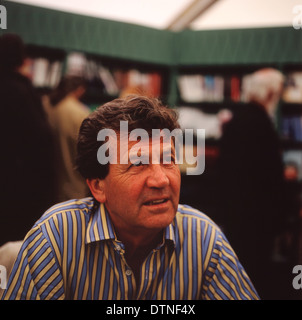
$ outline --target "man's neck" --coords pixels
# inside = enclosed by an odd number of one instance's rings
[[[125,258],[127,263],[131,268],[134,273],[135,279],[138,284],[140,280],[140,269],[143,263],[151,251],[157,247],[161,242],[163,238],[163,230],[158,233],[154,233],[146,234],[145,233],[143,237],[139,237],[136,233],[134,236],[120,236],[119,239],[124,243],[125,247]]]
[[[118,238],[125,246],[125,250],[128,255],[131,256],[135,255],[141,252],[147,252],[147,254],[153,249],[157,247],[162,241],[163,237],[163,230],[157,231],[159,232],[150,231],[146,231],[141,233],[141,234],[133,232],[134,233],[128,233],[120,232],[116,229]]]

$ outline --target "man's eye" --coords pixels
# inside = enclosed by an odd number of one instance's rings
[[[130,166],[138,167],[142,165],[142,162],[140,161],[139,161],[132,163],[132,165]]]
[[[148,162],[145,162],[141,160],[139,160],[135,161],[131,162],[130,168],[131,167],[140,167],[147,163]]]

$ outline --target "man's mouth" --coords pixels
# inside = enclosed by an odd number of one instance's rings
[[[168,199],[157,199],[159,200],[155,200],[149,201],[144,203],[144,205],[150,206],[154,205],[158,205],[164,203],[168,201]]]

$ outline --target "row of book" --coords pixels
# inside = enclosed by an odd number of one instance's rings
[[[226,76],[216,75],[204,75],[195,74],[191,75],[182,75],[178,77],[178,86],[180,94],[182,101],[190,103],[207,102],[221,102],[227,100],[231,100],[237,102],[242,101],[242,95],[241,90],[242,78],[237,75]]]
[[[161,94],[162,80],[161,74],[155,71],[148,73],[142,72],[137,69],[124,69],[116,67],[114,68],[109,68],[105,66],[99,61],[87,57],[81,53],[74,52],[68,55],[67,62],[66,74],[70,74],[83,76],[91,83],[97,84],[104,92],[112,96],[121,95],[125,92],[132,93],[144,93],[152,96],[159,97]]]
[[[283,138],[283,139],[291,141],[302,142],[302,116],[300,115],[293,115],[291,116],[284,116],[282,117],[281,128],[281,134]]]
[[[205,101],[220,102],[224,100],[224,79],[222,76],[200,75],[197,74],[193,75],[183,75],[178,77],[178,85],[180,93],[181,99],[186,102],[195,103]]]
[[[21,72],[29,78],[32,82],[35,87],[40,88],[46,87],[48,88],[52,88],[56,87],[61,78],[62,74],[62,65],[63,65],[62,61],[51,61],[45,58],[37,58],[35,59],[27,58],[22,68]]]
[[[81,75],[91,82],[97,83],[105,93],[115,96],[119,94],[124,90],[137,90],[157,97],[161,95],[162,87],[162,76],[157,72],[144,73],[136,69],[126,69],[116,68],[110,69],[104,66],[100,62],[87,57],[83,53],[73,52],[68,55],[67,60],[67,73]],[[225,76],[217,75],[186,74],[178,77],[178,85],[182,101],[190,103],[207,102],[221,102],[227,100],[231,100],[237,102],[246,100],[242,92],[242,87],[248,80],[248,75],[240,76],[234,74]],[[57,85],[62,75],[63,61],[51,61],[46,58],[41,57],[33,59],[27,59],[23,71],[32,81],[34,87],[47,87],[52,88]],[[302,72],[296,71],[287,74],[283,96],[283,101],[291,103],[302,103]]]
[[[94,89],[106,94],[113,96],[121,95],[125,92],[132,93],[142,93],[156,97],[159,97],[162,93],[162,77],[160,73],[155,71],[150,73],[142,72],[137,69],[123,69],[116,67],[112,69],[106,67],[100,62],[87,57],[81,53],[74,52],[67,55],[66,66],[66,70],[63,72],[63,61],[51,61],[44,57],[36,58],[27,58],[22,70],[22,73],[28,77],[36,88],[53,88],[57,86],[63,74],[83,76]]]
[[[178,77],[178,85],[181,97],[184,102],[192,103],[205,102],[221,102],[229,99],[236,102],[247,101],[241,87],[249,85],[249,74],[241,76],[237,75],[228,75],[224,76],[218,75],[209,75],[191,74],[189,75],[182,75]],[[292,72],[287,74],[284,87],[283,100],[290,103],[302,103],[302,72]]]

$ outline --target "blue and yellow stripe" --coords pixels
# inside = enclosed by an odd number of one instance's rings
[[[181,204],[172,223],[165,229],[163,243],[151,251],[141,267],[140,283],[136,283],[135,278],[125,259],[125,247],[117,238],[107,210],[102,204],[96,210],[92,197],[61,203],[49,209],[34,226],[26,236],[8,282],[8,286],[1,299],[56,299],[101,300],[150,299],[165,300],[217,299],[258,299],[258,296],[250,280],[224,235],[211,219],[199,211]]]

